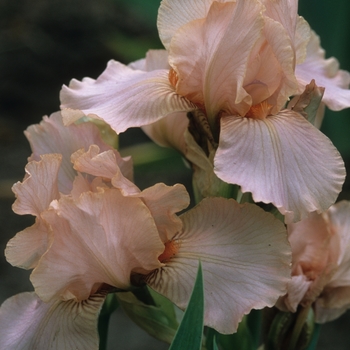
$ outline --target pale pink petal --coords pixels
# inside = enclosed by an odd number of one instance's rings
[[[168,186],[162,183],[159,183],[144,190],[136,196],[142,199],[147,206],[151,213],[157,227],[161,239],[164,243],[170,239],[176,232],[180,231],[182,227],[182,223],[180,219],[176,214],[189,206],[190,200],[189,195],[186,189],[183,185],[179,184],[172,186]]]
[[[105,299],[105,294],[97,294],[92,296],[88,299],[78,303],[73,301],[65,301],[56,300],[49,303],[45,303],[34,293],[28,293],[19,294],[6,300],[2,305],[0,309],[0,330],[1,348],[8,350],[22,350],[45,349],[60,350],[64,349],[97,350],[99,345],[99,339],[97,330],[98,318],[99,313]]]
[[[139,198],[124,197],[118,189],[102,189],[97,193],[83,193],[77,202],[67,197],[53,204],[54,209],[45,213],[44,218],[51,225],[54,236],[53,244],[43,257],[31,276],[31,280],[38,295],[45,301],[49,301],[55,296],[60,296],[67,299],[74,298],[78,300],[86,299],[94,292],[101,282],[122,289],[131,287],[130,278],[132,272],[148,272],[160,266],[158,257],[164,249],[164,245],[161,241],[153,219],[148,209]]]
[[[76,110],[80,110],[88,116],[88,117],[102,119],[107,123],[118,133],[122,132],[131,127],[141,126],[152,123],[173,112],[193,110],[196,107],[184,98],[176,94],[168,79],[168,71],[164,69],[147,72],[135,70],[120,63],[115,61],[110,61],[105,71],[96,80],[84,78],[82,82],[73,79],[68,87],[64,85],[61,91],[62,113],[65,119],[66,108]],[[76,118],[80,118],[81,114],[77,113]],[[70,124],[75,119],[69,119]]]
[[[178,29],[187,23],[200,18],[205,18],[210,7],[214,0],[194,0],[190,1],[186,0],[163,0],[160,5],[158,13],[158,17],[157,24],[160,38],[164,46],[168,49],[172,38]]]
[[[323,291],[320,297],[316,301],[314,306],[315,312],[315,322],[319,323],[323,323],[332,321],[339,317],[344,313],[350,308],[350,286],[345,287],[327,288]]]
[[[166,117],[161,119],[156,122],[142,127],[143,131],[155,142],[160,145],[164,147],[168,147],[176,149],[184,155],[186,147],[184,140],[184,133],[188,125],[188,119],[186,113],[180,112],[171,114]]]
[[[98,128],[92,123],[82,123],[79,125],[71,125],[67,127],[63,125],[61,113],[57,112],[48,117],[44,117],[40,124],[30,126],[25,133],[30,143],[33,153],[30,160],[39,160],[41,154],[54,153],[62,154],[62,165],[58,174],[58,186],[61,193],[68,194],[72,188],[72,184],[76,174],[73,168],[70,158],[73,153],[82,148],[86,150],[93,144],[98,145],[102,152],[113,148],[106,144],[102,139]],[[132,180],[132,161],[128,158],[122,159],[116,152],[117,162],[124,175]]]
[[[165,50],[150,50],[146,53],[146,57],[143,59],[138,60],[128,64],[129,67],[135,70],[151,71],[159,69],[170,69],[170,67],[168,63],[168,52]]]
[[[14,212],[21,215],[30,214],[39,217],[41,212],[48,208],[49,204],[55,199],[59,198],[57,178],[62,159],[62,155],[57,154],[42,155],[40,161],[31,161],[25,166],[26,175],[22,183],[18,182],[13,185],[12,190],[16,196],[16,200],[14,203],[12,208]]]
[[[186,307],[193,287],[199,261],[202,265],[204,281],[205,305],[204,323],[222,333],[230,334],[236,331],[239,321],[253,308],[259,309],[268,306],[274,305],[278,297],[286,293],[286,285],[290,275],[290,263],[291,255],[284,225],[272,216],[256,206],[251,204],[239,205],[236,201],[219,198],[210,198],[202,201],[198,206],[181,216],[184,225],[183,230],[176,234],[168,244],[168,252],[164,252],[160,260],[164,259],[165,266],[149,275],[146,281],[151,287],[171,300],[182,309]]]
[[[287,226],[288,232],[288,237],[291,244],[293,256],[293,267],[292,265],[293,274],[298,274],[299,272],[310,273],[310,279],[314,279],[323,272],[326,267],[332,263],[334,264],[338,261],[335,257],[339,254],[339,244],[334,244],[331,251],[331,242],[333,234],[328,225],[327,216],[318,214],[314,212],[315,213],[310,213],[309,217],[305,219]]]
[[[49,247],[51,243],[51,230],[49,226],[44,223],[42,219],[37,219],[35,224],[16,234],[17,235],[8,242],[5,251],[5,255],[8,262],[14,266],[26,269],[34,268],[38,263],[39,260]]]
[[[338,267],[336,271],[328,285],[328,286],[335,287],[350,286],[350,201],[341,201],[330,208],[328,212],[329,217],[330,221],[330,226],[333,231],[337,233],[337,238],[339,241],[340,252],[336,255],[337,259],[337,263]]]
[[[292,279],[288,282],[287,287],[288,292],[284,297],[280,298],[276,305],[280,310],[288,312],[296,312],[298,307],[313,281],[307,279],[307,277],[303,275],[299,275],[297,276],[292,276]]]
[[[298,85],[294,74],[295,60],[295,53],[292,48],[292,43],[291,39],[288,35],[286,29],[279,23],[265,17],[264,35],[273,52],[265,57],[263,55],[261,59],[262,68],[263,73],[265,70],[270,71],[275,69],[275,82],[279,82],[279,85],[274,93],[266,100],[273,106],[272,113],[278,113],[290,96],[297,92]],[[273,85],[263,74],[263,76],[267,82],[266,84],[270,91]],[[274,56],[276,59],[278,64],[272,64]]]
[[[177,73],[179,77],[176,87],[176,91],[199,105],[205,103],[205,108],[209,118],[216,116],[220,110],[236,114],[245,115],[251,105],[251,99],[242,86],[246,73],[249,56],[255,44],[259,40],[264,23],[261,12],[263,7],[255,1],[238,1],[237,6],[235,2],[223,3],[213,2],[206,19],[191,22],[183,26],[177,31],[172,40],[169,51],[169,63]]]
[[[296,66],[296,70],[295,73],[300,85],[300,90],[303,90],[306,84],[308,84],[313,78],[318,86],[325,87],[325,91],[323,101],[331,110],[339,110],[350,107],[350,92],[349,88],[350,78],[350,74],[343,70],[339,70],[339,62],[333,57],[325,59],[325,52],[321,47],[319,38],[313,31],[307,49],[307,56],[305,61],[301,64]]]
[[[262,120],[237,117],[226,117],[221,119],[221,130],[219,147],[214,160],[215,171],[219,178],[227,182],[240,185],[243,192],[251,192],[255,201],[274,204],[286,217],[287,222],[299,220],[306,217],[311,211],[324,211],[334,203],[342,187],[345,177],[345,167],[340,155],[328,138],[300,115],[290,110],[284,110],[275,116],[270,116]]]
[[[116,150],[110,150],[100,153],[100,148],[96,145],[91,145],[88,151],[80,150],[76,152],[72,155],[71,159],[74,164],[74,170],[96,176],[108,181],[112,181],[113,186],[132,194],[141,192],[135,185],[123,175],[120,168],[119,168],[117,160],[120,155]]]

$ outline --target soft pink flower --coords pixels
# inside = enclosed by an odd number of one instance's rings
[[[326,89],[325,102],[332,108],[344,108],[350,105],[347,87],[347,73],[337,71],[333,60],[325,60],[306,21],[297,15],[297,1],[248,0],[228,1],[195,1],[163,0],[159,9],[158,24],[159,35],[167,51],[150,51],[144,59],[127,66],[111,60],[106,70],[97,80],[86,78],[81,82],[73,79],[68,87],[64,86],[61,93],[62,111],[66,123],[70,123],[84,115],[105,120],[116,132],[121,132],[132,126],[141,126],[154,123],[169,115],[179,115],[198,108],[205,113],[218,145],[214,160],[214,171],[221,180],[241,186],[243,192],[251,192],[255,201],[272,203],[285,215],[287,221],[296,221],[307,216],[309,212],[326,210],[335,201],[344,181],[345,171],[342,159],[328,138],[320,132],[299,112],[289,109],[283,109],[290,96],[301,94],[313,78]],[[310,70],[308,66],[315,60],[316,68]],[[315,116],[309,113],[308,119],[313,120]],[[322,69],[330,63],[332,67]]]
[[[30,127],[27,134],[33,148],[32,158],[40,157],[27,163],[25,181],[13,185],[17,197],[14,207],[17,213],[36,215],[37,221],[35,225],[19,233],[7,244],[6,257],[12,265],[34,269],[30,277],[37,294],[22,294],[9,299],[0,309],[0,333],[9,348],[25,349],[38,346],[73,347],[81,341],[81,337],[88,332],[85,349],[95,349],[98,337],[95,327],[98,314],[106,293],[128,289],[145,283],[171,300],[181,308],[186,307],[195,280],[199,259],[203,267],[205,298],[205,323],[223,333],[231,333],[235,331],[241,318],[253,308],[261,308],[274,305],[279,296],[285,294],[290,272],[290,250],[284,225],[270,214],[251,204],[240,205],[236,201],[219,198],[207,199],[181,216],[175,214],[189,205],[189,197],[183,185],[167,186],[160,183],[141,191],[123,174],[122,167],[130,174],[126,161],[95,135],[93,124],[63,127],[60,115],[56,113],[37,126]],[[30,317],[35,317],[35,323],[27,322]],[[68,322],[67,328],[61,327],[61,322]],[[17,332],[9,332],[9,325]]]
[[[283,310],[296,312],[298,305],[307,306],[313,304],[316,322],[321,323],[333,320],[345,312],[350,306],[350,202],[343,201],[334,205],[326,212],[322,214],[312,214],[309,218],[288,226],[289,239],[292,247],[292,279],[288,284],[288,294],[279,300],[277,306]]]

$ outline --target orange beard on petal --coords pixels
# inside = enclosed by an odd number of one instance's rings
[[[245,117],[249,118],[258,119],[265,119],[270,113],[273,107],[273,105],[270,105],[266,100],[262,102],[251,107],[250,109],[245,116]]]
[[[165,243],[165,248],[162,254],[160,256],[159,254],[158,260],[163,263],[169,260],[177,253],[179,248],[179,244],[177,242],[173,241],[169,241]]]
[[[168,78],[171,85],[175,88],[178,81],[178,75],[174,69],[172,67],[169,71]]]

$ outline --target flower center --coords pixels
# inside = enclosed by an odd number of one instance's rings
[[[170,82],[173,87],[176,87],[176,85],[178,81],[178,75],[173,68],[171,68],[168,75],[168,78]]]
[[[162,254],[160,256],[159,254],[158,260],[161,262],[165,262],[171,259],[178,251],[179,245],[174,241],[169,241],[165,243],[165,248]]]
[[[250,109],[245,116],[245,117],[249,118],[258,119],[265,119],[270,113],[272,109],[273,105],[270,105],[266,100],[262,102],[251,107]]]

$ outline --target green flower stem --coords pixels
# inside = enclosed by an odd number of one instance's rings
[[[119,304],[114,293],[110,294],[108,294],[101,310],[98,322],[98,330],[100,339],[99,344],[99,350],[106,350],[107,348],[108,331],[109,325],[110,315],[111,317],[112,312],[116,310]]]
[[[298,314],[293,330],[290,341],[289,345],[288,350],[295,350],[302,330],[305,324],[309,314],[311,306],[311,303],[310,305],[304,308],[302,308]]]

